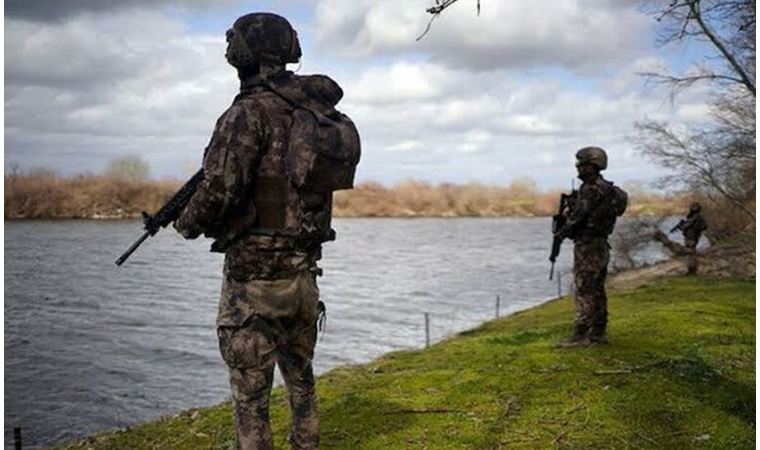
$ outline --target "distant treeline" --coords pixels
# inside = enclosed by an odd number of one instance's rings
[[[53,172],[42,170],[36,170],[30,173],[5,175],[4,180],[5,197],[4,195],[5,219],[58,219],[81,218],[121,218],[138,217],[142,210],[154,212],[169,199],[181,183],[175,180],[156,181],[150,180],[140,180],[108,175],[81,175],[70,177],[61,177]]]
[[[340,217],[422,217],[495,216],[546,216],[555,213],[558,201],[559,191],[540,192],[533,181],[524,178],[506,186],[497,186],[478,184],[433,184],[409,180],[389,188],[374,182],[358,184],[354,190],[336,192],[334,198],[334,215]],[[154,212],[169,199],[182,182],[175,180],[152,180],[111,175],[85,175],[62,177],[50,171],[39,170],[26,173],[12,173],[4,176],[5,198],[5,219],[137,218],[142,210]],[[631,193],[630,215],[661,215],[684,212],[685,199],[661,196],[639,190]]]
[[[416,181],[406,181],[389,188],[374,182],[360,184],[354,190],[337,192],[334,197],[334,211],[336,216],[357,217],[415,217],[419,216],[448,217],[476,216],[487,217],[510,216],[528,217],[533,216],[548,216],[556,213],[560,193],[558,189],[543,192],[538,190],[535,183],[526,177],[505,186],[488,185],[473,183],[463,185],[446,183],[437,185]],[[684,198],[666,197],[632,188],[631,203],[628,210],[628,215],[667,215],[675,212],[681,213],[685,202]]]

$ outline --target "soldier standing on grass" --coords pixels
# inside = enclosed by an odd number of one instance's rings
[[[607,168],[607,155],[603,149],[596,147],[585,147],[576,152],[576,165],[578,176],[583,182],[578,192],[573,210],[563,212],[568,218],[566,224],[557,233],[560,238],[571,238],[574,242],[574,271],[576,316],[573,335],[567,340],[560,343],[559,347],[567,347],[606,343],[607,311],[607,298],[604,285],[606,280],[610,249],[607,239],[612,232],[617,218],[623,213],[627,205],[627,196],[624,191],[603,178],[600,172]]]
[[[269,421],[269,400],[275,365],[279,366],[287,389],[292,415],[290,442],[295,449],[316,449],[320,442],[312,361],[320,314],[324,312],[316,281],[322,243],[335,238],[330,225],[333,190],[351,188],[359,153],[359,137],[351,120],[333,108],[343,95],[339,86],[325,75],[297,76],[285,70],[285,64],[299,62],[301,51],[297,35],[286,19],[266,12],[241,16],[227,33],[227,61],[239,71],[240,93],[219,119],[203,158],[204,180],[174,226],[186,239],[194,239],[202,233],[215,240],[211,250],[225,253],[222,291],[217,321],[220,350],[228,366],[239,448],[246,450],[274,448]]]
[[[690,207],[689,212],[686,219],[680,221],[671,231],[681,230],[684,237],[684,244],[688,252],[687,261],[687,274],[696,274],[697,270],[697,255],[696,248],[702,234],[707,228],[706,222],[700,213],[702,207],[698,202],[694,202]]]

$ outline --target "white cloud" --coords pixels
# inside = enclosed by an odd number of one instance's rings
[[[582,70],[624,60],[633,52],[640,50],[641,42],[637,39],[650,20],[638,11],[634,2],[615,1],[605,2],[580,2],[576,0],[552,0],[551,4],[529,0],[493,1],[483,2],[483,11],[479,18],[475,16],[474,2],[461,1],[450,8],[435,21],[429,34],[418,43],[415,39],[425,28],[430,16],[426,14],[424,4],[402,0],[375,1],[371,0],[324,0],[316,6],[316,20],[317,40],[330,48],[351,56],[369,56],[381,54],[427,53],[435,60],[452,66],[485,69],[496,67],[520,68],[549,64]]]
[[[352,116],[362,133],[364,152],[362,177],[395,181],[408,177],[408,170],[435,181],[482,181],[500,183],[513,176],[527,174],[547,185],[552,185],[573,175],[573,154],[579,147],[598,144],[610,151],[610,174],[630,179],[651,179],[660,173],[637,156],[629,139],[635,122],[647,116],[657,115],[695,122],[703,119],[705,97],[685,98],[673,104],[662,100],[667,91],[641,88],[641,78],[627,76],[641,66],[640,60],[620,68],[620,81],[613,90],[604,77],[584,89],[574,89],[548,75],[526,81],[513,72],[471,73],[428,62],[408,62],[371,66],[362,74],[346,77],[344,110]],[[396,91],[381,102],[365,95],[368,75],[377,80],[390,80],[399,68],[417,75],[416,81],[435,96]],[[380,82],[374,90],[377,98],[384,85]],[[401,148],[415,151],[400,152]]]
[[[386,67],[373,67],[363,73],[359,80],[355,82],[352,90],[354,100],[369,103],[384,103],[402,101],[417,101],[434,98],[441,93],[438,87],[428,74],[426,65],[401,62],[391,66],[389,71]]]
[[[532,176],[544,186],[557,186],[573,175],[573,152],[582,145],[599,145],[610,150],[610,177],[652,179],[657,173],[634,152],[628,139],[634,122],[645,117],[696,122],[706,117],[705,96],[700,91],[671,105],[664,90],[654,85],[643,91],[639,71],[667,63],[649,54],[640,54],[636,42],[643,26],[630,1],[558,1],[553,9],[522,0],[513,2],[483,1],[483,15],[477,19],[464,0],[445,14],[421,44],[412,41],[424,24],[424,7],[395,0],[384,2],[326,0],[316,7],[316,22],[304,28],[314,30],[329,58],[306,55],[307,62],[340,82],[346,95],[338,107],[355,119],[362,137],[363,153],[358,178],[392,182],[411,177],[435,181],[503,183],[522,175]],[[111,158],[129,153],[141,155],[149,161],[155,174],[177,176],[197,165],[219,114],[229,105],[238,87],[234,70],[225,63],[223,37],[197,34],[177,19],[158,11],[134,9],[80,14],[64,20],[43,23],[6,18],[6,163],[20,163],[22,167],[45,166],[76,172],[100,170]],[[302,32],[306,50],[313,36]]]
[[[221,37],[191,36],[181,23],[161,14],[144,11],[133,11],[116,14],[83,14],[67,21],[44,24],[22,20],[6,20],[6,130],[14,131],[6,140],[6,162],[22,162],[26,167],[39,165],[97,171],[110,159],[125,153],[140,153],[151,163],[159,174],[170,174],[177,166],[176,159],[199,161],[215,120],[229,104],[237,86],[235,71],[224,62],[224,43]]]
[[[390,152],[405,152],[417,150],[423,148],[423,144],[417,140],[405,140],[389,146],[386,150]]]

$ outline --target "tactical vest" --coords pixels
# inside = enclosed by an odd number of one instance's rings
[[[698,241],[702,233],[707,229],[707,225],[703,217],[698,213],[690,213],[687,217],[686,224],[683,228],[682,231],[685,238]]]
[[[253,205],[250,209],[255,211],[255,220],[246,230],[245,234],[271,236],[284,238],[294,245],[309,248],[334,238],[334,232],[331,227],[332,191],[352,188],[356,166],[360,157],[360,143],[358,133],[352,121],[329,104],[316,102],[308,104],[291,95],[286,86],[279,86],[269,83],[264,91],[256,95],[274,95],[284,102],[288,113],[269,116],[269,134],[266,138],[268,144],[260,160],[251,194]],[[289,84],[298,84],[304,77],[291,77]],[[297,86],[297,92],[303,92],[301,86]]]

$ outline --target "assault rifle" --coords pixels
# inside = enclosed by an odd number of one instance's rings
[[[573,188],[570,194],[563,193],[560,195],[560,199],[558,213],[552,216],[552,229],[553,239],[550,257],[551,265],[549,280],[552,280],[554,271],[555,263],[560,251],[563,238],[556,235],[565,225],[567,221],[566,211],[571,212],[575,207],[578,191]]]
[[[688,219],[683,219],[679,221],[670,231],[670,233],[672,233],[678,230],[682,230],[688,223]]]
[[[120,267],[129,257],[147,238],[156,234],[161,228],[165,227],[178,218],[180,213],[189,202],[191,198],[204,178],[204,173],[202,168],[179,189],[167,203],[160,208],[158,212],[151,216],[145,210],[141,213],[145,231],[143,235],[128,248],[126,252],[119,257],[115,262]]]

